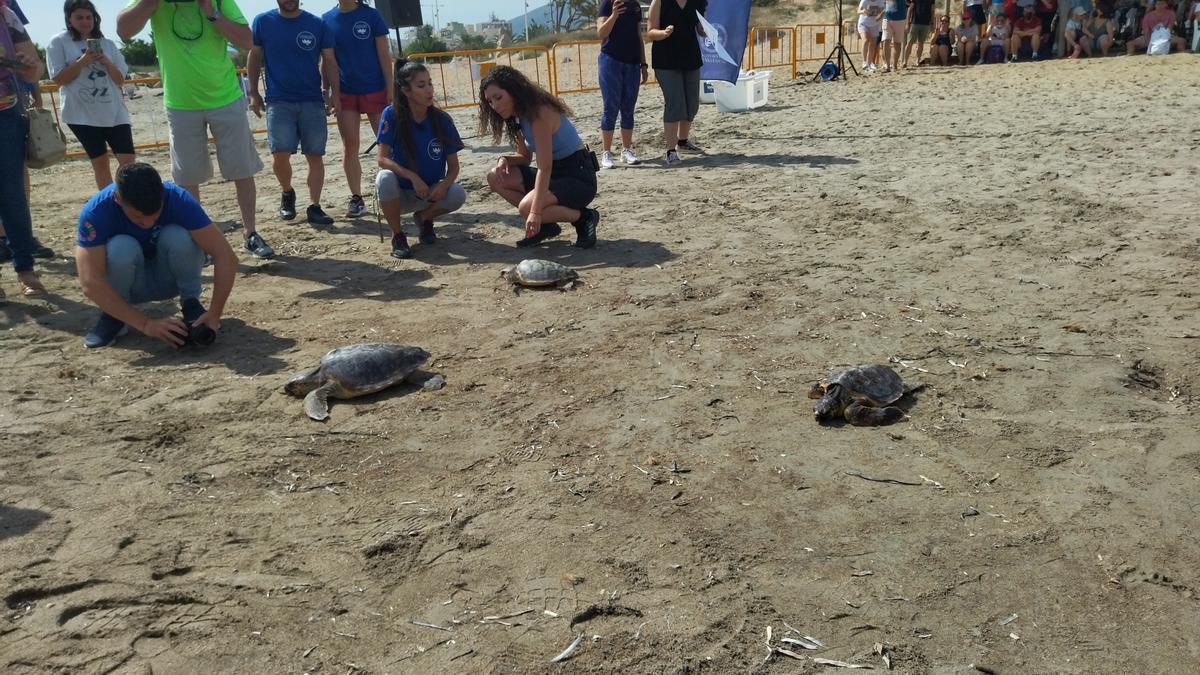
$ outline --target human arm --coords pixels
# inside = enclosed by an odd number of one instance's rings
[[[116,291],[107,280],[106,246],[76,247],[76,262],[77,272],[84,295],[98,306],[101,311],[119,320],[148,336],[177,347],[182,345],[187,334],[187,329],[183,322],[174,318],[152,319],[125,301]]]
[[[261,94],[259,90],[261,77],[262,63],[262,46],[254,45],[247,54],[247,75],[250,91],[250,107],[256,116],[261,118],[265,107]]]
[[[144,29],[153,14],[159,8],[160,0],[139,0],[135,5],[128,7],[120,12],[117,17],[117,33],[123,42],[128,42]]]
[[[674,32],[674,26],[661,27],[660,23],[661,17],[661,0],[652,0],[648,13],[647,36],[651,41],[659,41],[667,38]]]
[[[385,78],[387,100],[389,105],[394,104],[394,73],[387,35],[376,37],[376,47],[381,69]]]
[[[439,183],[430,190],[428,201],[435,203],[442,200],[446,195],[450,187],[455,183],[460,172],[460,163],[456,152],[446,154],[446,175]]]
[[[597,25],[598,40],[606,40],[611,33],[620,15],[626,11],[625,0],[603,0],[600,4]]]
[[[532,133],[534,138],[535,156],[538,169],[533,190],[534,196],[526,221],[526,237],[535,236],[540,230],[542,222],[542,212],[550,195],[549,184],[554,161],[553,134],[558,130],[554,127],[561,123],[561,119],[552,108],[542,106],[531,120]]]
[[[125,61],[118,47],[111,40],[105,39],[103,44],[105,48],[105,60],[103,61],[110,78],[117,87],[123,87],[128,70],[128,66]]]
[[[228,242],[215,225],[211,223],[204,227],[190,232],[192,239],[213,261],[213,292],[208,310],[192,323],[192,327],[203,323],[215,332],[220,330],[220,320],[235,281],[238,260]]]
[[[413,184],[413,191],[422,199],[426,199],[429,195],[429,187],[417,173],[404,167],[392,159],[392,146],[380,140],[377,145],[377,156],[378,166],[382,169],[388,170]]]
[[[324,81],[324,88],[326,99],[326,114],[340,114],[341,110],[340,92],[339,69],[333,48],[324,48],[321,53],[321,68]]]
[[[59,37],[55,37],[46,49],[48,69],[51,79],[60,86],[65,86],[79,77],[83,70],[100,59],[100,55],[87,51],[72,63],[67,64],[68,56]]]
[[[214,28],[234,47],[248,52],[253,46],[253,41],[251,29],[247,24],[235,21],[219,11],[220,0],[197,0],[197,5],[205,18],[216,16],[216,20],[211,22]]]

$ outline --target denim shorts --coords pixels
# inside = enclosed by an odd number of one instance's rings
[[[296,153],[298,146],[304,155],[321,156],[325,155],[328,132],[327,119],[324,102],[268,102],[266,114],[269,150],[273,153]]]

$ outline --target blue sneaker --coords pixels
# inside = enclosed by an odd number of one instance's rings
[[[84,341],[85,347],[90,349],[107,347],[115,343],[118,338],[128,333],[128,326],[123,322],[105,313],[101,313],[98,323],[86,334]]]

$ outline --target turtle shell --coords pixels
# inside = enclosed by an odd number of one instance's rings
[[[550,286],[577,279],[579,274],[574,270],[559,263],[537,259],[530,259],[523,261],[509,271],[509,278],[511,282],[527,286]]]
[[[401,381],[429,359],[429,353],[419,347],[380,343],[362,343],[337,348],[322,356],[320,368],[324,381],[335,381],[340,388],[339,397],[360,396],[380,391]]]
[[[835,373],[826,380],[826,386],[837,383],[851,399],[867,401],[880,407],[893,403],[904,395],[906,390],[902,379],[890,366],[878,365],[862,365]]]

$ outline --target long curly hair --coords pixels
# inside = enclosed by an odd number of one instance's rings
[[[101,18],[96,8],[91,0],[67,0],[64,4],[64,18],[66,29],[74,40],[80,40],[84,38],[71,26],[70,19],[71,15],[76,11],[81,9],[91,12],[93,19],[93,28],[91,37],[96,39],[104,37],[101,31]]]
[[[479,130],[481,134],[491,133],[494,144],[498,144],[503,135],[515,148],[520,130],[519,118],[531,119],[543,107],[548,107],[562,114],[573,116],[571,109],[561,100],[530,80],[519,71],[509,66],[497,66],[481,79],[479,90]],[[514,102],[514,117],[510,119],[503,118],[495,112],[485,98],[484,90],[493,85],[497,86],[507,92]]]

